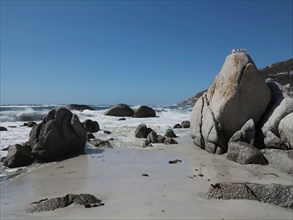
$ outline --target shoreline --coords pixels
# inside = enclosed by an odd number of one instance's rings
[[[206,194],[211,183],[220,182],[243,182],[292,184],[293,178],[269,166],[251,165],[241,165],[228,160],[222,155],[212,155],[195,146],[188,135],[177,139],[179,144],[169,145],[155,144],[154,147],[145,149],[121,147],[115,148],[87,148],[86,154],[82,155],[35,169],[22,175],[6,181],[1,184],[1,219],[44,219],[48,218],[61,219],[119,219],[123,218],[132,219],[259,219],[292,219],[292,210],[250,200],[225,200],[207,199]],[[31,202],[46,198],[60,197],[71,193],[75,194],[84,193],[89,193],[102,200],[105,206],[87,209],[82,206],[72,205],[51,211],[30,214],[25,212]],[[169,164],[168,161],[177,159],[182,163]],[[142,176],[146,173],[150,176]]]

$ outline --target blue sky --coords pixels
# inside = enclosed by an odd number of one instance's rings
[[[61,104],[74,103],[99,105],[120,103],[149,105],[153,104],[164,105],[174,104],[193,95],[198,92],[209,87],[232,48],[245,48],[259,68],[275,62],[292,58],[292,0],[288,1],[277,0],[273,1],[107,1],[1,1],[1,104]]]

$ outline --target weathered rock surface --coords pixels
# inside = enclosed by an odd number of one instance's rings
[[[126,116],[132,117],[134,115],[134,111],[126,104],[118,104],[114,106],[113,106],[105,111],[104,114],[110,116],[128,117]]]
[[[270,101],[271,96],[270,91],[267,85],[257,69],[254,63],[247,53],[241,52],[237,52],[228,56],[220,72],[206,93],[203,94],[197,101],[193,108],[191,115],[191,134],[195,144],[208,151],[214,153],[225,153],[227,150],[227,142],[236,131],[240,130],[243,125],[251,118],[257,124],[266,109]]]
[[[31,149],[28,148],[30,147],[19,145],[21,144],[16,144],[8,147],[8,154],[2,159],[3,165],[7,167],[12,168],[20,167],[30,165],[34,160],[31,154]]]
[[[280,136],[280,137],[283,142],[287,147],[289,149],[293,149],[293,112],[291,112],[280,121],[278,128]]]
[[[235,133],[234,134],[231,138],[230,137],[229,143],[234,142],[245,142],[245,143],[253,145],[254,144],[255,136],[255,128],[254,121],[251,119],[247,121],[240,130]]]
[[[271,166],[281,171],[289,174],[293,174],[293,150],[288,150],[270,149],[264,149],[266,150],[262,150],[263,154],[268,161],[270,166]]]
[[[138,138],[147,138],[148,134],[152,131],[153,131],[152,129],[147,127],[146,124],[142,124],[138,125],[135,131],[135,137]]]
[[[65,107],[68,108],[70,110],[84,111],[85,110],[96,110],[92,107],[87,105],[77,104],[70,104]]]
[[[51,211],[59,208],[63,208],[68,206],[72,204],[81,205],[83,205],[85,208],[96,207],[104,205],[101,200],[90,194],[69,194],[63,197],[59,197],[48,199],[44,199],[31,203],[31,205],[37,204],[35,206],[27,209],[26,212],[31,213],[38,212]]]
[[[293,185],[269,184],[245,183],[217,183],[211,185],[207,194],[208,198],[222,199],[226,200],[233,199],[257,200],[257,201],[274,205],[286,208],[293,208]]]
[[[156,113],[154,109],[150,107],[146,106],[140,106],[139,108],[135,110],[134,115],[134,117],[144,118],[145,117],[156,117]]]
[[[263,116],[259,126],[261,127],[261,134],[264,139],[264,144],[266,147],[273,148],[276,138],[271,138],[274,136],[271,134],[267,135],[269,131],[273,133],[276,137],[280,138],[279,125],[282,119],[284,118],[293,111],[293,99],[285,90],[279,83],[273,81],[268,79],[267,83],[270,89],[272,96],[270,103],[266,111]],[[274,148],[281,148],[278,145]],[[287,122],[289,126],[290,126],[290,122]],[[283,137],[283,139],[288,139]],[[292,124],[291,127],[292,129]]]
[[[58,108],[50,111],[40,124],[33,127],[30,133],[30,138],[28,143],[32,148],[32,154],[34,158],[40,161],[52,161],[64,158],[69,156],[73,154],[79,153],[83,151],[86,141],[86,131],[82,123],[81,123],[76,115],[66,108]]]
[[[229,143],[229,145],[227,153],[227,159],[231,160],[240,164],[267,164],[267,162],[263,155],[262,154],[259,149],[258,149],[252,145],[245,142],[238,141],[240,142],[233,142]]]
[[[100,129],[100,127],[97,121],[93,121],[89,119],[88,119],[84,121],[83,124],[87,132],[93,132],[91,133],[98,132]]]

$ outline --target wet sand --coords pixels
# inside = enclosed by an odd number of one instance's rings
[[[190,136],[177,139],[180,144],[172,145],[155,144],[152,148],[140,149],[141,144],[129,144],[130,148],[123,147],[115,148],[87,148],[86,154],[56,163],[52,163],[24,174],[1,184],[1,219],[289,219],[293,218],[292,210],[254,201],[242,200],[225,200],[207,199],[206,194],[211,184],[218,182],[244,182],[292,184],[292,177],[268,166],[252,165],[241,165],[225,159],[226,155],[212,155],[193,145]],[[82,206],[74,205],[52,211],[37,213],[26,213],[25,209],[30,207],[30,203],[41,199],[64,196],[70,193],[74,194],[85,193],[91,194],[102,200],[106,205],[93,208],[86,208]],[[173,164],[168,162],[175,159],[182,160]]]

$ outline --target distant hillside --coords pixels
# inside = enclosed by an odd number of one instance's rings
[[[292,95],[293,91],[293,60],[292,58],[285,61],[277,62],[263,68],[260,68],[259,71],[263,74],[265,79],[270,78],[271,78],[276,81],[283,85]],[[189,105],[194,106],[194,105],[198,99],[206,90],[204,90],[189,98],[178,103],[178,105]]]
[[[265,75],[265,78],[271,78],[283,85],[291,92],[293,91],[293,59],[289,59],[289,60],[278,62],[270,65],[264,68],[259,69],[259,71]]]

